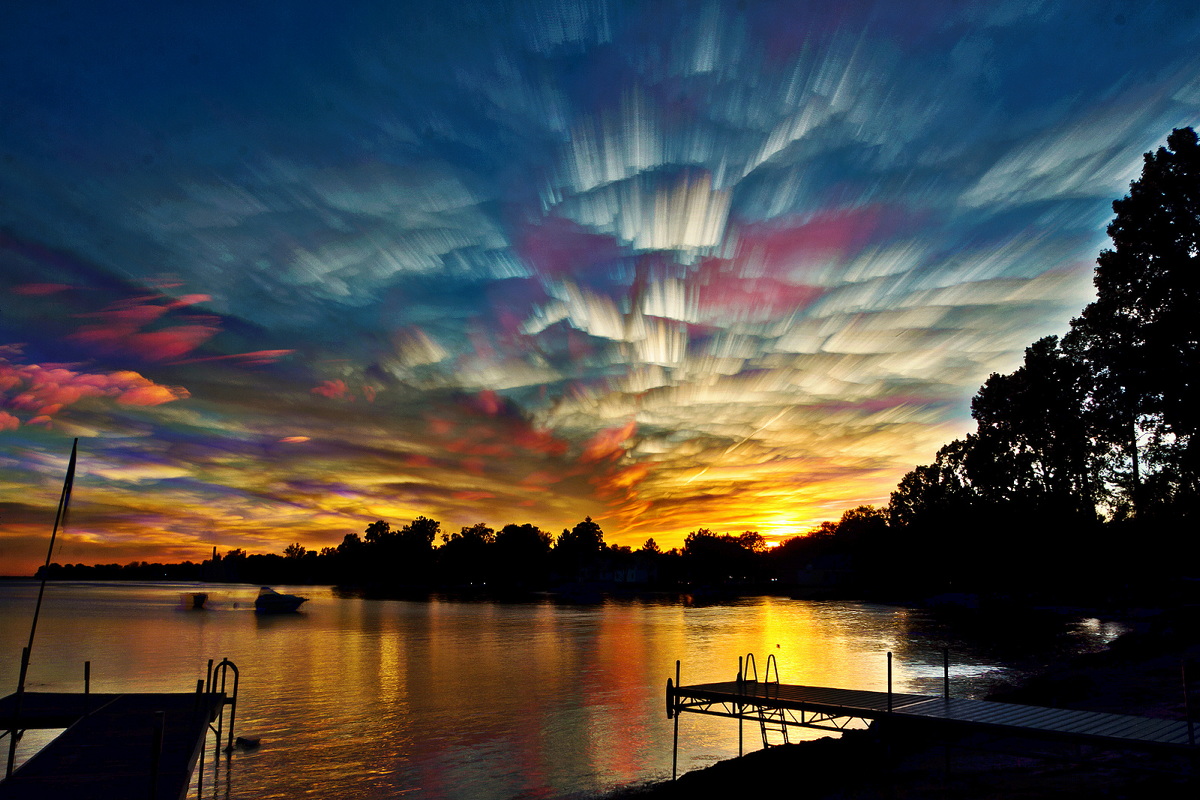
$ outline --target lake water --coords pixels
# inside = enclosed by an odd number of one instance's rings
[[[312,598],[299,614],[263,618],[252,611],[257,587],[214,585],[208,611],[184,611],[178,594],[199,588],[193,584],[49,584],[35,643],[27,688],[36,691],[82,691],[84,660],[91,660],[92,691],[192,691],[210,659],[229,658],[239,666],[242,680],[236,725],[238,735],[262,737],[262,747],[216,760],[207,755],[201,796],[227,798],[546,798],[577,797],[671,776],[671,722],[665,718],[665,683],[681,659],[683,683],[733,679],[741,656],[753,652],[761,674],[768,654],[776,654],[782,682],[883,690],[886,686],[886,651],[895,652],[894,687],[897,691],[941,692],[943,644],[952,649],[951,681],[955,695],[978,697],[999,682],[1074,652],[1098,649],[1123,629],[1097,620],[1033,624],[1013,619],[973,624],[969,636],[920,612],[892,606],[755,597],[720,605],[696,606],[676,601],[612,600],[593,605],[438,600],[384,601],[339,596],[327,587],[275,587]],[[36,582],[0,582],[0,694],[13,691],[37,591]],[[684,714],[680,726],[679,762],[681,773],[738,754],[738,723],[732,720]],[[22,743],[21,758],[29,756],[47,736],[31,731]],[[756,728],[745,725],[745,747],[757,750]]]

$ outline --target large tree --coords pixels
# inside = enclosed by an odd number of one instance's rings
[[[1081,361],[1059,347],[1057,337],[1042,338],[1026,349],[1024,364],[1010,375],[993,374],[972,399],[972,415],[979,425],[967,463],[974,490],[984,499],[1031,512],[1094,516],[1094,496],[1088,432],[1082,418],[1088,384]]]
[[[1131,184],[1129,195],[1113,204],[1116,217],[1106,230],[1114,245],[1100,253],[1094,279],[1098,297],[1074,322],[1067,346],[1081,353],[1091,368],[1094,386],[1088,410],[1095,438],[1121,456],[1128,477],[1127,493],[1136,513],[1145,511],[1150,499],[1146,491],[1148,471],[1157,473],[1149,483],[1171,484],[1158,492],[1160,500],[1194,499],[1200,450],[1200,336],[1200,262],[1200,146],[1192,128],[1173,130],[1165,146],[1145,155],[1142,175]]]

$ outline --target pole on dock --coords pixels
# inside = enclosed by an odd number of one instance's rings
[[[27,649],[31,652],[34,641],[44,595],[56,538],[58,531],[66,526],[66,515],[68,510],[76,466],[78,437],[74,441],[52,531],[45,564],[41,571],[42,579],[40,584],[31,625]],[[19,690],[23,690],[26,670],[22,668],[20,679]]]
[[[739,757],[743,755],[743,720],[741,714],[744,708],[744,704],[738,703],[738,710],[739,742]],[[739,656],[738,664],[737,683],[737,689],[739,694],[743,693],[744,669],[743,656]]]
[[[1189,685],[1188,684],[1187,662],[1184,659],[1181,663],[1181,673],[1183,686],[1185,714],[1188,726],[1188,740],[1190,746],[1195,746],[1196,742],[1195,739],[1194,722],[1191,710]]]
[[[950,697],[949,659],[949,648],[944,646],[942,649],[943,653],[944,683],[944,699],[949,701]]]
[[[892,696],[892,672],[893,654],[890,650],[887,654],[887,711],[891,714],[893,705]]]
[[[673,738],[672,761],[672,781],[676,780],[677,774],[677,762],[678,740],[679,726],[678,703],[678,695],[674,694],[672,700],[673,715],[674,723]],[[680,661],[676,660],[676,667],[675,685],[677,693],[680,683]]]
[[[29,664],[30,652],[29,647],[23,647],[22,652],[19,673],[19,681],[17,691],[15,695],[12,726],[8,732],[10,741],[6,769],[6,778],[11,776],[15,765],[15,755],[18,740],[21,734],[19,721],[21,710],[22,698],[24,693],[25,679]]]
[[[71,453],[51,535],[45,565],[41,571],[41,580],[30,629],[28,644],[23,650],[19,674],[19,679],[14,707],[13,726],[5,777],[11,776],[14,767],[21,699],[25,686],[30,658],[40,614],[56,538],[60,527],[65,528],[67,515],[76,466],[78,438],[74,438]]]
[[[163,744],[165,724],[165,711],[155,711],[151,759],[151,779],[150,796],[152,800],[156,800],[158,793],[159,770]]]
[[[85,661],[84,666],[84,712],[85,716],[90,714],[90,661]]]

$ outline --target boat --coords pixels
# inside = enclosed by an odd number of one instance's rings
[[[203,610],[209,598],[208,592],[185,592],[180,594],[181,603],[184,609],[191,610]]]
[[[296,595],[279,593],[267,586],[261,586],[255,602],[255,610],[259,613],[288,613],[297,611],[300,605],[306,602],[308,598]]]

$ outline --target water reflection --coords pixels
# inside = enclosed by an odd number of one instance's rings
[[[230,781],[208,759],[204,796],[263,798],[309,795],[334,798],[408,795],[433,798],[554,797],[669,776],[671,727],[663,712],[665,681],[681,658],[684,682],[732,679],[740,656],[755,652],[761,670],[769,653],[777,655],[782,681],[880,690],[886,686],[886,651],[896,652],[895,690],[940,693],[942,644],[950,644],[955,695],[980,696],[998,681],[1071,651],[1097,647],[1121,629],[1092,620],[1069,626],[1047,619],[995,621],[977,627],[897,607],[761,598],[697,607],[665,602],[609,601],[595,605],[558,605],[549,600],[525,603],[365,600],[307,586],[300,592],[312,598],[299,614],[267,618],[252,612],[255,587],[210,587],[228,600],[209,611],[185,612],[178,606],[179,584],[70,584],[49,587],[31,670],[32,689],[79,690],[84,660],[92,660],[93,691],[186,691],[203,675],[207,658],[230,657],[243,670],[237,732],[262,737],[262,748],[233,754]],[[37,588],[15,583],[0,586],[0,686],[15,687],[17,661]],[[737,753],[736,721],[690,717],[681,721],[680,765],[685,771]]]

